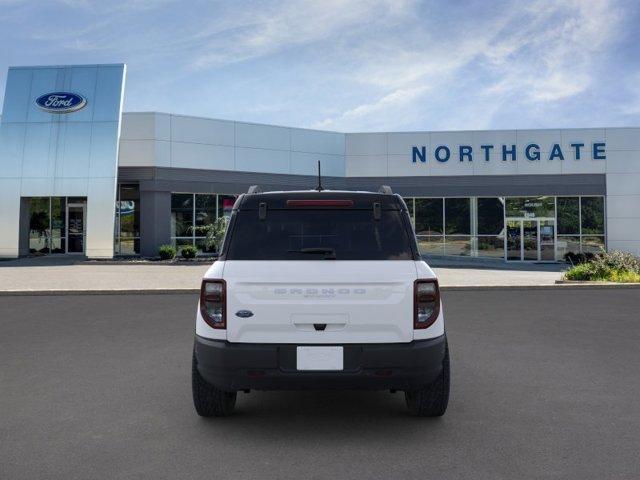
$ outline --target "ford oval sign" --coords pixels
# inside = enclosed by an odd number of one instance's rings
[[[43,110],[50,113],[59,114],[71,113],[80,110],[85,106],[87,102],[85,98],[78,94],[66,92],[55,92],[45,94],[37,98],[35,102],[38,107]]]

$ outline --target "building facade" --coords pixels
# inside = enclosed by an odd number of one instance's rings
[[[342,133],[150,112],[121,112],[125,65],[10,68],[0,126],[0,223],[0,257],[35,254],[84,254],[95,258],[117,255],[156,255],[159,244],[194,245],[206,253],[204,238],[198,228],[230,213],[235,197],[257,183],[265,190],[309,189],[315,187],[317,162],[321,162],[325,188],[353,190],[377,190],[383,183],[404,197],[410,211],[421,250],[428,256],[448,256],[526,261],[558,261],[567,253],[618,249],[640,254],[640,128],[615,128],[436,132]]]

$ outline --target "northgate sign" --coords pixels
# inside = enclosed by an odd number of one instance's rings
[[[593,160],[606,160],[605,142],[594,142],[588,147],[583,143],[570,143],[568,151],[562,149],[560,144],[553,144],[549,152],[545,157],[548,160],[563,160],[567,157],[579,160],[589,157]],[[490,144],[480,146],[481,152],[476,151],[475,155],[485,161],[490,161],[490,156],[492,152],[501,153],[502,161],[518,161],[518,154],[522,154],[527,161],[539,161],[543,158],[539,143],[529,143],[522,151],[518,151],[516,145],[502,145],[497,147]],[[452,149],[446,145],[438,145],[433,151],[433,157],[437,162],[445,163],[452,159]],[[420,162],[426,163],[428,159],[427,146],[412,146],[412,163]],[[461,162],[474,160],[474,155],[473,147],[469,145],[460,145],[457,149],[457,159]]]

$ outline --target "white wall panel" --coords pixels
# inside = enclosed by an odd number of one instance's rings
[[[405,133],[399,132],[387,133],[387,153],[391,155],[403,155],[411,160],[412,156],[412,150],[414,146],[419,147],[426,146],[428,151],[430,150],[429,139],[429,134],[425,132],[409,132]]]
[[[18,257],[19,235],[20,190],[20,179],[12,178],[0,178],[0,257]]]
[[[347,155],[345,159],[346,176],[385,176],[388,174],[387,163],[387,154],[381,155]]]
[[[346,141],[345,150],[347,156],[360,155],[378,156],[387,154],[387,133],[352,133],[346,135]]]
[[[225,145],[230,146],[234,145],[234,131],[235,127],[234,122],[228,121],[182,116],[171,115],[171,140],[179,142],[187,142],[217,145]]]
[[[290,129],[291,141],[291,150],[295,152],[316,153],[339,155],[344,155],[345,147],[345,136],[343,133],[329,132],[293,128]]]
[[[94,178],[89,179],[87,193],[87,219],[86,242],[86,252],[87,256],[95,258],[109,258],[113,256],[113,245],[116,191],[116,178]]]
[[[193,143],[171,142],[171,166],[175,168],[183,168],[221,170],[234,170],[234,154],[233,147],[218,145],[212,145]]]
[[[289,150],[291,146],[290,129],[282,127],[244,123],[236,122],[236,145],[240,147],[246,147],[282,150]]]
[[[119,157],[119,166],[171,166],[168,162],[164,165],[159,165],[159,160],[156,154],[155,146],[156,142],[152,140],[120,140]],[[161,142],[165,144],[169,142]]]
[[[131,139],[136,140],[146,140],[159,138],[158,132],[156,129],[156,117],[160,115],[153,113],[139,113],[124,113],[122,117],[122,125],[121,140],[127,140]]]
[[[290,152],[282,150],[272,150],[253,148],[246,148],[238,147],[236,150],[236,161],[235,168],[239,171],[265,172],[274,173],[289,173],[290,169]]]
[[[293,151],[291,154],[291,165],[289,173],[301,175],[317,175],[317,162],[321,161],[322,176],[331,176],[344,177],[344,157],[341,155],[333,155],[299,152]]]
[[[640,150],[640,128],[612,128],[610,129],[606,129],[606,135],[607,151],[624,150]]]
[[[615,150],[613,151],[608,151],[606,161],[597,161],[606,166],[606,173],[640,173],[640,150]]]
[[[91,142],[89,160],[89,177],[113,177],[117,176],[117,164],[114,162],[105,162],[103,158],[117,158],[118,154],[118,147],[117,143],[113,142],[113,138],[117,138],[117,134],[118,126],[117,122],[95,122],[91,124]]]

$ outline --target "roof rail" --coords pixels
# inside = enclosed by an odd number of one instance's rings
[[[247,194],[253,194],[262,193],[262,189],[257,185],[254,185],[250,186],[247,192]]]
[[[393,194],[392,188],[386,185],[383,185],[379,188],[378,192],[382,194],[389,194],[389,195]]]

